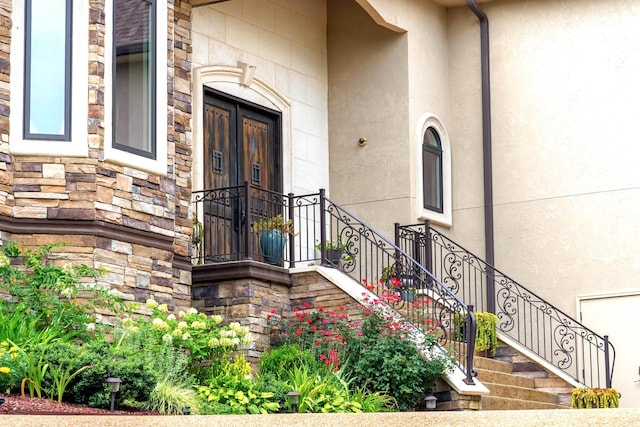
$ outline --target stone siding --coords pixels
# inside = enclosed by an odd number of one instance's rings
[[[105,0],[89,0],[87,69],[73,72],[88,72],[87,157],[72,157],[11,154],[9,146],[9,104],[11,97],[21,97],[22,93],[10,93],[10,53],[12,14],[11,1],[3,0],[0,4],[0,207],[1,241],[16,240],[23,246],[35,247],[45,243],[65,242],[66,246],[55,251],[55,257],[70,261],[77,260],[92,266],[105,266],[110,272],[101,280],[122,292],[126,299],[143,302],[148,296],[181,309],[190,306],[190,289],[191,279],[189,262],[192,226],[190,215],[191,181],[191,6],[189,0],[168,1],[167,31],[168,39],[159,43],[167,46],[166,61],[158,60],[158,66],[166,66],[168,71],[167,141],[157,141],[158,145],[167,143],[167,174],[162,176],[103,160],[105,143],[105,97],[110,95],[105,83],[105,45],[110,29],[105,26]],[[104,225],[120,227],[120,238],[109,237],[101,230]],[[94,232],[77,233],[77,228],[90,227]],[[21,227],[10,228],[16,219],[22,219]],[[127,230],[135,233],[136,238],[129,238]]]

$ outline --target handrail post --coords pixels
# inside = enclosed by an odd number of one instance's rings
[[[245,218],[244,223],[245,250],[244,259],[248,260],[252,259],[252,253],[255,253],[255,248],[252,247],[253,240],[251,238],[251,202],[250,193],[251,185],[249,181],[245,181],[244,187],[245,191],[244,198]]]
[[[609,338],[608,334],[603,336],[604,340],[604,351],[605,373],[606,388],[611,388],[612,386],[612,382],[610,366],[609,353]]]
[[[329,266],[327,259],[326,242],[327,241],[326,206],[325,189],[320,189],[320,196],[319,200],[320,208],[320,243],[321,265],[324,266]]]
[[[432,267],[432,252],[431,235],[430,231],[431,229],[429,220],[425,220],[425,243],[424,241],[425,247],[425,261],[423,265],[430,273],[434,274]]]
[[[294,193],[288,193],[288,219],[292,221],[292,233],[289,237],[289,267],[294,268],[296,263],[295,256],[295,225],[294,219],[295,215],[294,206]]]
[[[473,305],[468,305],[467,319],[467,323],[466,327],[467,331],[467,346],[466,369],[466,377],[464,381],[466,385],[474,385],[475,383],[473,379],[473,363],[475,348],[476,326],[476,322]]]

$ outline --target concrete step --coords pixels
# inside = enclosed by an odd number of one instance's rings
[[[501,384],[483,383],[491,392],[490,396],[497,397],[501,397],[519,400],[523,400],[557,405],[558,401],[557,397],[555,394],[537,390],[532,388],[520,387]]]
[[[513,375],[508,373],[484,369],[478,369],[477,379],[483,383],[487,382],[488,383],[508,385],[532,389],[535,387],[535,383],[533,379],[522,376]]]
[[[494,371],[508,373],[512,373],[512,365],[508,362],[482,357],[474,357],[474,368]]]
[[[507,398],[491,396],[483,396],[481,400],[480,407],[481,410],[523,410],[556,409],[566,409],[566,407],[560,406],[555,404]],[[500,424],[499,420],[495,420],[495,426]]]

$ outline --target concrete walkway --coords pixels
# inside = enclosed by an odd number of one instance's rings
[[[284,427],[294,426],[359,427],[382,426],[386,427],[435,426],[441,427],[458,426],[484,427],[539,426],[585,427],[590,426],[640,426],[640,407],[639,409],[543,410],[436,412],[342,414],[289,414],[255,415],[203,416],[84,416],[76,415],[62,416],[6,415],[0,416],[0,426],[23,427],[43,426],[52,427],[88,426],[103,427],[208,427],[214,426],[245,427]]]

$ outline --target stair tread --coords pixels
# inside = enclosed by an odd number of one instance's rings
[[[535,409],[567,409],[567,407],[555,404],[518,399],[493,396],[488,395],[481,398],[481,410],[512,410]]]
[[[556,394],[532,388],[501,384],[490,383],[482,382],[490,390],[490,396],[503,397],[538,402],[553,404],[557,404],[558,398]]]
[[[482,357],[474,357],[474,368],[479,369],[485,369],[499,372],[512,373],[512,367],[511,363],[503,361]]]
[[[533,379],[524,376],[514,375],[506,372],[496,371],[479,368],[477,377],[482,383],[486,382],[519,386],[521,387],[534,388],[535,384]]]

